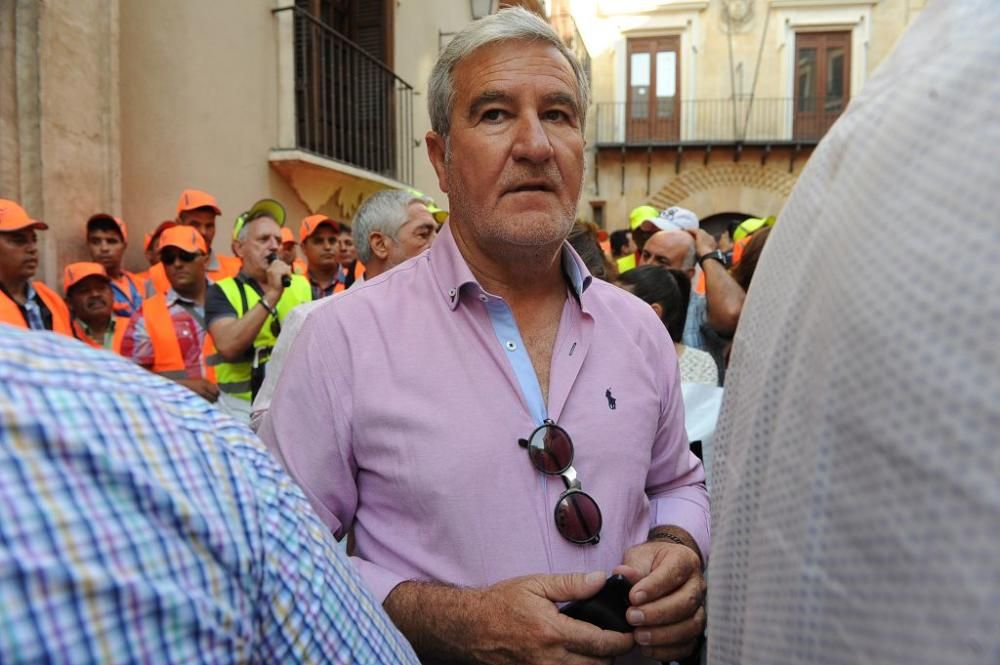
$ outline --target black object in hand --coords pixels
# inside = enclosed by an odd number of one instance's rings
[[[282,286],[286,288],[291,287],[291,277],[288,275],[282,275]],[[271,252],[273,253],[268,254],[266,258],[268,265],[274,262],[278,258],[276,252]]]
[[[631,632],[635,629],[626,620],[626,612],[629,606],[628,595],[632,585],[624,576],[619,575],[610,576],[600,591],[589,599],[573,601],[561,608],[560,612],[572,618],[591,623],[603,629],[621,632]]]

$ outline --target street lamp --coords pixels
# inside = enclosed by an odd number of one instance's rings
[[[476,20],[486,17],[492,13],[493,0],[470,0],[471,11],[473,19]]]

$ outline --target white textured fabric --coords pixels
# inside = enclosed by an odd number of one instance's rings
[[[1000,661],[1000,79],[1000,1],[941,0],[929,6],[812,156],[769,240],[747,299],[736,339],[716,442],[712,487],[713,553],[709,571],[709,665],[944,665],[997,665]]]

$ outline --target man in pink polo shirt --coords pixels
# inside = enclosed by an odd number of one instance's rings
[[[702,570],[709,550],[708,501],[701,464],[688,448],[675,352],[651,308],[612,285],[593,279],[565,240],[574,222],[584,171],[584,126],[588,83],[578,61],[543,20],[517,7],[475,22],[448,43],[432,73],[428,97],[433,130],[426,135],[429,155],[450,204],[451,217],[430,249],[309,313],[295,342],[259,434],[305,490],[315,510],[339,538],[353,531],[355,563],[373,592],[425,662],[583,663],[670,660],[687,654],[704,626]],[[635,632],[610,632],[560,614],[557,603],[593,596],[613,571],[632,580],[627,617]]]

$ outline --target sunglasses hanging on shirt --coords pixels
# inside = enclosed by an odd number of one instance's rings
[[[534,430],[528,439],[519,439],[519,445],[528,450],[529,458],[536,469],[543,474],[561,476],[567,489],[558,498],[554,512],[555,524],[560,534],[569,541],[579,544],[595,544],[599,542],[602,523],[601,511],[595,500],[581,489],[581,484],[572,465],[574,457],[574,446],[567,432],[547,418],[543,424]]]

